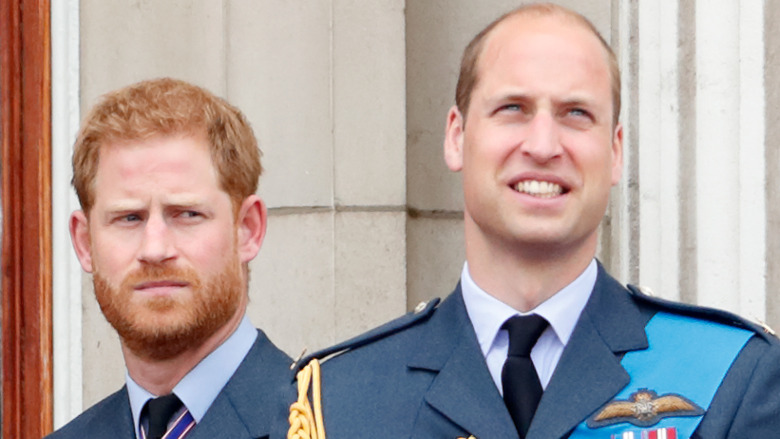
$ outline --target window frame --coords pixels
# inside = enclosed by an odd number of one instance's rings
[[[50,0],[9,0],[1,2],[0,11],[0,84],[2,153],[2,299],[2,437],[42,437],[51,431],[53,418],[52,322],[51,193],[51,97]]]

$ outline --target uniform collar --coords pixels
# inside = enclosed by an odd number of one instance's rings
[[[595,284],[598,272],[598,265],[595,258],[575,280],[532,310],[526,313],[521,313],[505,303],[500,301],[478,286],[470,276],[467,261],[464,265],[461,277],[461,288],[466,309],[475,331],[482,352],[485,356],[493,344],[503,323],[509,318],[515,315],[537,314],[545,318],[563,346],[568,343],[577,321],[589,298]]]
[[[238,327],[221,345],[207,356],[190,371],[182,379],[173,389],[173,393],[177,395],[191,413],[196,422],[200,422],[215,399],[237,369],[253,345],[257,337],[257,332],[245,314]],[[154,395],[139,385],[126,373],[126,381],[136,435],[140,438],[139,427],[141,411],[146,401],[160,395]]]

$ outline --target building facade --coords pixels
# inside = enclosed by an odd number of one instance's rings
[[[54,353],[54,425],[58,427],[123,384],[124,370],[117,336],[103,318],[93,296],[90,278],[82,274],[67,236],[67,215],[79,206],[70,187],[70,152],[82,109],[88,109],[103,92],[149,77],[172,76],[204,86],[242,109],[253,124],[264,154],[259,193],[269,207],[269,226],[261,254],[251,265],[250,318],[292,356],[334,343],[404,313],[423,300],[447,295],[456,284],[464,260],[460,176],[447,171],[441,153],[446,112],[453,103],[460,55],[468,40],[492,19],[524,2],[505,0],[169,0],[53,0],[52,6]],[[780,32],[769,23],[780,21],[780,2],[755,0],[559,0],[592,20],[618,54],[622,71],[625,171],[603,223],[598,258],[620,281],[648,286],[659,296],[722,308],[780,326]]]

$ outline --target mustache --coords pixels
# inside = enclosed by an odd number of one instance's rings
[[[187,268],[163,265],[144,265],[126,275],[122,282],[121,289],[131,289],[137,285],[150,282],[167,281],[181,282],[189,284],[192,288],[199,288],[202,284],[201,277],[192,268]]]

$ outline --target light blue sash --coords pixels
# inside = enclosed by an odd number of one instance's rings
[[[629,416],[624,420],[613,415],[608,421],[595,422],[593,417],[579,425],[570,438],[623,438],[624,432],[635,432],[634,438],[651,437],[648,433],[668,428],[676,430],[676,438],[689,438],[697,427],[733,361],[753,334],[751,331],[712,322],[662,312],[658,312],[645,327],[649,345],[648,349],[626,353],[621,363],[632,379],[620,393],[616,394],[611,403],[618,401],[632,402],[631,397],[638,392],[654,392],[658,398],[668,395],[692,402],[702,409],[695,413],[690,411],[677,414],[666,412],[651,420],[652,425],[645,425],[636,417]],[[603,412],[603,406],[597,413]]]

